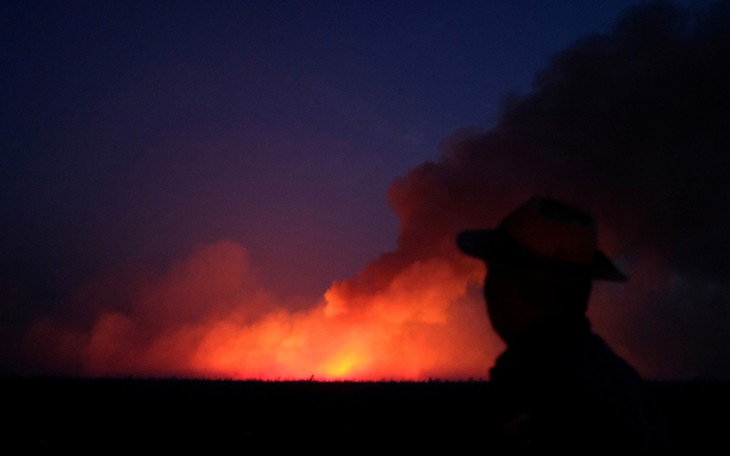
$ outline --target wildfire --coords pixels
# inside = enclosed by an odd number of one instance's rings
[[[478,265],[469,263],[467,270],[445,259],[414,262],[386,280],[387,286],[363,290],[349,281],[335,283],[319,302],[302,311],[289,311],[253,280],[246,250],[235,242],[221,242],[200,249],[187,259],[174,267],[160,280],[130,289],[126,307],[114,302],[99,303],[94,293],[86,293],[86,299],[95,300],[88,307],[100,309],[88,329],[63,327],[49,318],[38,322],[27,335],[26,342],[40,356],[53,357],[57,370],[96,376],[125,375],[279,380],[284,379],[363,380],[484,377],[491,357],[488,324],[482,306],[468,292],[482,273]]]

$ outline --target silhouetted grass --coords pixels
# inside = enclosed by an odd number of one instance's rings
[[[4,440],[23,444],[25,448],[82,449],[138,448],[142,445],[153,445],[159,448],[178,448],[197,445],[244,449],[264,446],[270,450],[292,444],[320,451],[336,450],[339,444],[350,445],[344,453],[357,448],[389,448],[394,445],[413,450],[446,445],[453,450],[483,448],[488,455],[488,442],[484,441],[484,426],[490,403],[489,383],[480,381],[380,382],[258,381],[172,379],[100,379],[36,377],[28,378],[0,378],[3,416],[8,423],[3,428]],[[730,404],[730,383],[693,382],[681,383],[664,382],[651,385],[666,413],[677,451],[691,450],[693,454],[716,445],[721,449],[727,449],[725,438],[730,422],[727,417]]]

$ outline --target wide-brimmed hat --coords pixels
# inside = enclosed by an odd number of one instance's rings
[[[532,270],[546,271],[599,280],[626,281],[627,278],[597,246],[597,225],[595,219],[585,212],[570,205],[551,198],[533,197],[506,217],[495,229],[476,230],[461,232],[457,238],[458,247],[466,254],[483,260],[489,264],[509,264]]]

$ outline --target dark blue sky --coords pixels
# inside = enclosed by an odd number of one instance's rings
[[[98,374],[264,376],[387,378],[480,378],[501,348],[486,319],[480,290],[483,268],[459,254],[453,241],[458,230],[493,225],[512,206],[534,193],[549,192],[595,209],[601,225],[600,244],[631,278],[626,287],[594,286],[590,317],[597,331],[643,373],[659,378],[730,378],[728,325],[726,173],[727,134],[730,2],[720,3],[708,13],[637,0],[575,1],[428,1],[424,2],[12,1],[0,5],[0,311],[0,371]],[[674,5],[705,7],[716,1],[681,0]]]
[[[281,294],[319,295],[334,280],[352,276],[370,259],[395,246],[398,222],[387,201],[387,189],[394,178],[439,155],[439,142],[456,129],[473,126],[488,128],[495,123],[501,100],[511,92],[529,92],[535,72],[548,65],[552,55],[587,34],[608,32],[626,7],[642,3],[636,1],[518,1],[378,2],[5,2],[0,12],[0,207],[4,220],[0,241],[3,281],[46,297],[61,295],[83,281],[119,265],[144,264],[161,267],[187,254],[194,246],[229,238],[246,246],[268,289]]]

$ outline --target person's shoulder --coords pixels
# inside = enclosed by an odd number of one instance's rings
[[[646,426],[648,422],[656,420],[661,414],[657,402],[653,396],[648,384],[631,364],[612,350],[600,337],[594,336],[592,344],[592,357],[587,358],[581,373],[582,393],[586,401],[609,415],[620,415],[622,420],[639,428]]]

